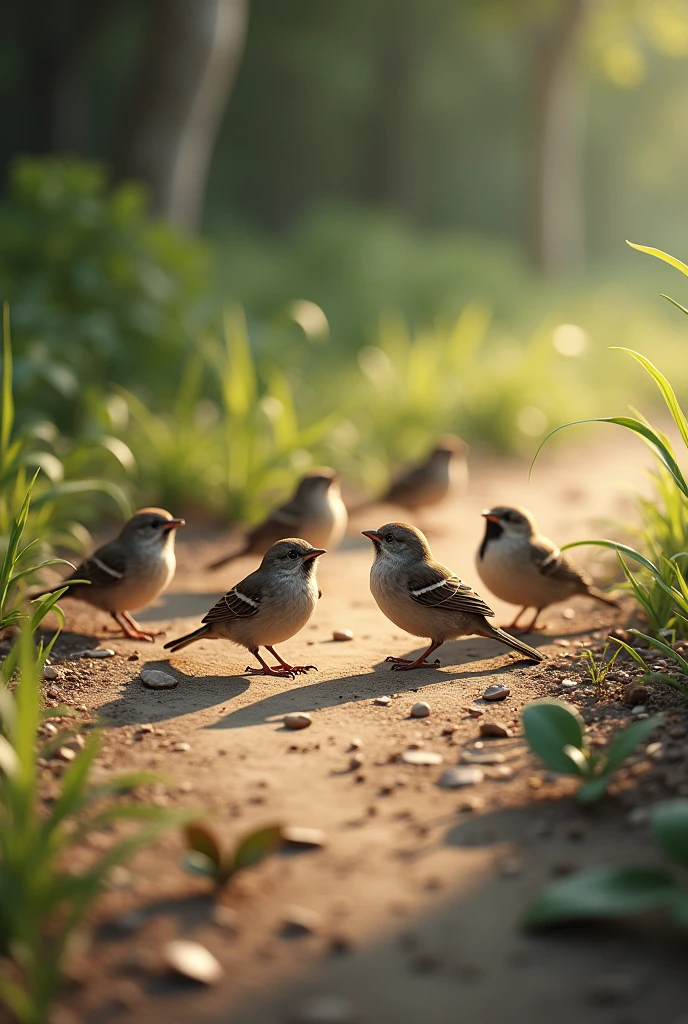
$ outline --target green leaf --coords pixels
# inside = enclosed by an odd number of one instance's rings
[[[610,637],[611,640],[616,643],[640,665],[644,670],[648,671],[648,664],[637,651],[624,641],[616,637]]]
[[[281,844],[281,828],[277,825],[272,825],[263,828],[246,836],[238,845],[234,853],[231,868],[232,874],[258,863],[276,850]]]
[[[622,553],[640,563],[645,568],[655,576],[660,575],[660,571],[648,558],[629,546],[615,541],[604,539],[592,539],[586,540],[576,541],[563,545],[561,550],[567,550],[575,547],[591,545],[605,547],[614,550],[618,553]]]
[[[630,247],[642,252],[653,256],[679,270],[688,277],[688,266],[676,258],[656,248],[645,246],[626,240],[626,242]]]
[[[9,305],[6,300],[3,304],[3,366],[2,389],[2,409],[0,413],[0,466],[4,469],[14,421],[14,409],[12,383],[13,379],[12,353],[11,344]]]
[[[33,1001],[25,990],[2,972],[0,972],[0,999],[20,1022],[29,1022],[39,1019],[36,1015],[37,1009]]]
[[[190,850],[184,856],[182,862],[183,867],[188,873],[200,875],[213,879],[217,881],[218,877],[218,869],[213,860],[204,854],[197,850]]]
[[[604,773],[588,780],[581,785],[576,794],[576,798],[582,803],[592,803],[599,799],[605,792],[609,782],[609,778],[608,774]]]
[[[635,350],[615,345],[612,350],[622,351],[638,361],[655,381],[677,427],[685,445],[688,446],[688,422],[679,404],[672,386],[667,379],[650,360]],[[681,267],[686,266],[681,263]]]
[[[688,310],[681,304],[670,296],[660,292],[660,296],[669,302],[685,314],[688,315]]]
[[[219,841],[214,833],[204,825],[196,821],[187,825],[184,830],[185,841],[188,848],[203,855],[212,862],[216,869],[220,868],[222,861],[222,853]]]
[[[651,826],[652,832],[658,844],[666,855],[684,867],[688,867],[688,800],[682,799],[660,802],[651,809]]]
[[[684,673],[688,674],[688,662],[676,651],[671,646],[656,638],[643,633],[636,629],[631,628],[629,632],[636,636],[645,640],[653,647],[659,650],[663,653],[670,659],[677,663]]]
[[[638,913],[667,904],[678,888],[671,875],[661,870],[641,867],[609,868],[604,867],[578,873],[553,884],[544,890],[529,907],[524,920],[524,926],[528,928],[544,927],[564,921],[591,918],[612,918]]]
[[[665,718],[661,715],[656,715],[644,720],[637,721],[622,730],[614,739],[607,748],[604,772],[608,773],[617,769],[623,762],[639,745],[647,740],[653,730],[662,723]]]
[[[560,700],[543,699],[527,705],[522,714],[522,721],[527,740],[531,748],[545,763],[552,770],[568,774],[583,774],[578,764],[564,751],[569,746],[582,750],[584,744],[582,719],[573,707]]]

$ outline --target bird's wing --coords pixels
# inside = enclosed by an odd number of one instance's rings
[[[410,595],[417,603],[442,610],[486,616],[494,616],[494,612],[472,588],[439,562],[427,562],[412,571],[408,580]]]
[[[292,500],[274,509],[264,521],[256,526],[249,534],[249,539],[253,544],[257,541],[269,545],[282,538],[300,535],[303,517],[297,502]]]
[[[64,582],[71,580],[88,580],[92,586],[103,588],[116,586],[124,577],[126,570],[126,552],[120,541],[114,540],[97,549],[94,553],[77,566],[76,570]]]
[[[391,482],[383,500],[393,501],[406,498],[407,496],[415,494],[418,487],[423,484],[425,477],[426,465],[413,467],[402,473]]]
[[[262,587],[259,581],[255,579],[256,573],[252,573],[229,591],[209,610],[202,620],[205,625],[240,618],[248,618],[256,615],[260,608],[262,592]]]
[[[550,541],[545,538],[540,538],[530,544],[534,564],[542,575],[550,578],[568,582],[578,582],[585,587],[592,585],[593,581],[590,576]]]

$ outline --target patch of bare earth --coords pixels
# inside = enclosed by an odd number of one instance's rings
[[[586,811],[574,803],[569,780],[553,777],[527,751],[518,716],[527,702],[540,696],[563,695],[580,709],[599,743],[635,713],[621,701],[623,688],[636,672],[624,661],[601,693],[589,682],[577,656],[584,647],[601,648],[610,628],[625,624],[629,616],[585,599],[549,610],[544,633],[533,640],[547,658],[541,666],[531,665],[492,641],[470,638],[443,647],[440,668],[395,674],[383,659],[418,652],[422,646],[383,618],[368,592],[370,545],[356,531],[399,515],[381,509],[353,527],[344,548],[321,559],[322,599],[312,625],[281,649],[285,658],[318,664],[319,671],[292,681],[243,675],[251,656],[221,642],[201,642],[168,659],[160,641],[150,645],[109,638],[105,622],[74,602],[65,602],[70,630],[60,648],[67,655],[100,642],[117,653],[106,661],[57,659],[59,679],[48,684],[49,698],[85,706],[106,725],[97,771],[106,775],[127,768],[156,769],[165,780],[144,795],[163,805],[199,807],[227,844],[265,823],[319,828],[326,836],[322,849],[274,856],[236,880],[220,897],[229,910],[217,916],[205,882],[181,872],[181,840],[173,834],[139,856],[131,870],[119,870],[99,908],[93,945],[76,969],[64,1006],[79,1021],[284,1023],[288,1022],[468,1024],[603,1021],[615,1024],[677,1023],[685,1003],[682,970],[686,940],[662,918],[530,937],[518,925],[529,900],[552,878],[589,865],[658,860],[647,833],[644,808],[665,795],[688,794],[686,707],[670,690],[650,694],[646,711],[668,710],[655,761],[639,750],[600,803]],[[530,486],[525,465],[491,460],[476,464],[469,493],[428,517],[434,552],[480,589],[472,559],[483,527],[478,511],[490,503],[526,503],[559,542],[609,530],[602,522],[630,516],[627,482],[641,484],[642,447],[619,440],[616,448],[560,450],[538,466]],[[218,575],[202,568],[226,547],[226,540],[186,534],[172,591],[140,618],[173,636],[191,628],[217,597],[256,565],[244,559]],[[163,963],[163,947],[172,938],[194,938],[213,952],[225,972],[219,983],[205,988],[172,976]],[[463,764],[478,766],[483,780],[459,790],[438,785],[444,770]],[[145,664],[171,672],[178,684],[171,690],[148,690],[139,678]],[[313,725],[297,733],[283,728],[282,717],[292,711],[309,712]],[[405,763],[407,750],[436,753],[443,761],[432,766]],[[500,682],[511,690],[504,700],[488,704],[482,696],[487,687]],[[115,839],[105,831],[82,853],[84,862]],[[480,737],[485,719],[506,726],[505,738]],[[411,706],[422,699],[431,707],[427,718],[410,717]],[[493,601],[500,622],[508,622],[514,611]],[[350,642],[332,641],[333,630],[354,630]],[[474,718],[465,708],[473,704],[484,713]],[[47,788],[57,767],[45,767]]]

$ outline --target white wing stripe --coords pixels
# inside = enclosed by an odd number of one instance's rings
[[[235,588],[232,591],[237,597],[249,605],[256,608],[259,606],[259,602],[251,598],[240,592]]]
[[[91,556],[91,561],[100,569],[116,579],[122,579],[124,574],[114,569],[95,556]]]
[[[419,589],[411,591],[412,596],[416,597],[439,588],[450,582],[449,578],[447,579],[443,579],[435,583]],[[458,580],[460,586],[462,581]],[[453,578],[451,582],[454,582]]]

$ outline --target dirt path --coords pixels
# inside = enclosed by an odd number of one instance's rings
[[[686,941],[663,922],[534,938],[519,932],[518,921],[529,900],[552,875],[579,866],[654,858],[646,830],[629,824],[629,808],[669,792],[662,768],[642,759],[619,785],[619,795],[584,813],[568,798],[569,782],[551,779],[527,753],[518,726],[518,713],[531,698],[559,692],[561,677],[583,680],[574,697],[602,738],[631,712],[619,702],[620,681],[599,701],[574,657],[589,635],[599,644],[619,616],[585,599],[551,610],[546,634],[535,641],[548,656],[543,666],[531,667],[489,640],[469,639],[445,645],[439,669],[396,675],[384,663],[385,655],[420,651],[419,645],[384,619],[369,594],[370,543],[353,530],[343,549],[323,558],[319,576],[324,595],[311,626],[282,649],[285,657],[317,663],[320,672],[289,682],[241,675],[250,658],[231,646],[203,641],[167,661],[161,647],[107,639],[118,655],[105,661],[65,663],[51,693],[97,710],[108,727],[98,771],[154,767],[168,778],[153,794],[160,804],[209,807],[216,830],[228,843],[261,824],[277,822],[323,829],[326,848],[296,856],[275,856],[241,878],[224,899],[236,909],[236,930],[214,924],[205,884],[179,871],[180,843],[175,835],[140,856],[133,871],[120,871],[102,909],[119,923],[104,926],[83,970],[82,984],[66,1000],[76,1020],[146,1022],[160,1016],[173,1023],[285,1024],[289,1021],[376,1024],[490,1024],[541,1020],[677,1024],[685,1000],[677,965]],[[572,451],[550,452],[527,483],[527,466],[491,460],[474,467],[469,494],[434,516],[433,550],[469,580],[476,580],[472,555],[483,531],[479,510],[490,503],[523,502],[537,513],[545,530],[561,542],[599,530],[601,521],[630,515],[629,485],[643,485],[643,447],[610,432]],[[190,629],[220,594],[255,566],[246,559],[223,576],[201,570],[227,539],[212,541],[187,533],[173,590],[139,618],[174,634]],[[226,971],[223,983],[207,990],[170,978],[160,966],[163,941],[176,936],[195,937],[215,953]],[[476,746],[479,724],[462,710],[496,681],[508,681],[512,695],[486,713],[511,727],[515,735]],[[485,768],[485,781],[470,789],[451,791],[437,786],[440,773],[467,753],[500,753],[505,759]],[[65,637],[66,646],[81,647],[107,635],[77,603],[68,603],[69,626],[84,636]],[[146,689],[137,677],[145,661],[171,668],[180,685],[163,693]],[[398,761],[411,743],[442,754],[444,766],[417,767]],[[312,911],[311,932],[295,938],[282,934],[293,905]],[[295,710],[312,712],[313,726],[297,734],[283,729],[281,716]],[[683,760],[672,765],[671,793],[688,784]],[[410,707],[421,698],[432,706],[429,719],[409,718]],[[354,642],[334,643],[331,631],[348,627],[356,633]],[[308,1001],[317,996],[329,997],[329,1017]],[[381,525],[378,512],[355,527]],[[502,622],[513,611],[493,601]],[[394,698],[387,707],[373,703],[384,694]],[[362,756],[360,767],[350,768],[353,752]],[[94,841],[107,847],[110,835]]]

